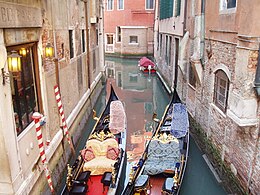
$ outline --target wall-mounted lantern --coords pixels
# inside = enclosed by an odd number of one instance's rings
[[[48,43],[47,44],[45,48],[45,57],[52,58],[54,55],[54,48],[50,45],[52,44]]]
[[[18,55],[17,51],[11,51],[11,52],[10,56],[9,54],[7,58],[8,70],[10,72],[20,72],[21,70],[21,57],[22,56]],[[9,73],[4,70],[4,68],[2,68],[1,71],[3,79],[2,83],[3,83],[4,86],[6,82],[6,80],[9,76],[10,77]]]

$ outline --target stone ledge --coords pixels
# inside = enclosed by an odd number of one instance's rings
[[[229,109],[227,111],[227,116],[233,120],[237,125],[242,127],[249,126],[254,126],[258,124],[258,120],[257,118],[253,119],[244,118],[240,118],[234,113]]]

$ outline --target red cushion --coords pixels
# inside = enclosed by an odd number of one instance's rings
[[[107,151],[106,157],[109,159],[114,160],[116,160],[119,154],[119,149],[115,147],[108,146]]]
[[[93,150],[91,146],[90,146],[87,148],[82,150],[81,153],[82,156],[85,161],[89,161],[95,158],[95,156]]]

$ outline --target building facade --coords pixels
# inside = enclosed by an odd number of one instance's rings
[[[258,194],[260,189],[260,182],[259,178],[260,166],[259,118],[260,114],[259,89],[259,39],[260,25],[257,18],[257,14],[260,10],[260,2],[256,0],[252,1],[249,6],[245,0],[240,1],[234,0],[214,0],[210,2],[203,0],[180,1],[176,0],[172,1],[173,7],[173,14],[165,17],[161,12],[169,2],[160,0],[158,4],[158,8],[156,12],[158,16],[158,23],[156,28],[158,32],[154,39],[159,40],[159,44],[155,47],[155,54],[156,58],[159,63],[159,71],[171,87],[177,89],[181,97],[186,103],[190,113],[195,120],[200,124],[206,137],[214,146],[219,153],[221,162],[230,169],[232,173],[238,180],[245,193],[254,194]],[[174,12],[178,8],[177,3],[181,2],[181,10],[184,10],[184,25],[182,29],[184,33],[179,42],[179,46],[174,46],[173,43],[168,46],[169,41],[179,34],[172,29],[173,23],[176,19]],[[174,59],[176,63],[168,65],[169,74],[167,71],[167,61],[170,56]],[[163,24],[170,21],[173,21],[167,26],[169,33],[165,34],[165,30]]]
[[[153,34],[154,14],[155,0],[143,0],[139,1],[123,0],[104,0],[104,16],[105,24],[104,22],[105,40],[105,54],[128,55],[149,55],[153,54]]]
[[[84,123],[87,119],[86,112],[90,114],[94,102],[101,90],[101,79],[104,68],[103,29],[103,10],[98,0],[85,1],[71,0],[64,1],[59,0],[37,1],[29,0],[18,1],[0,1],[0,66],[1,70],[0,103],[0,157],[0,194],[9,194],[50,194],[50,189],[47,184],[42,163],[40,157],[35,127],[32,116],[35,111],[46,117],[42,127],[44,147],[54,189],[56,190],[71,153],[70,147],[64,138],[60,124],[60,118],[54,92],[54,86],[58,84],[60,91],[65,115],[70,134],[73,135],[73,142],[77,143],[81,133]],[[21,69],[18,73],[7,68],[10,55],[16,51],[21,61]],[[48,57],[45,49],[50,46],[54,49],[54,55]]]

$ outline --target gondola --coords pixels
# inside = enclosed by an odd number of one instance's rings
[[[155,114],[154,117],[154,121],[158,123],[157,127],[154,132],[151,139],[150,139],[142,156],[137,163],[132,166],[129,176],[129,181],[124,190],[123,195],[133,195],[154,194],[175,195],[179,194],[187,163],[189,147],[189,127],[188,114],[185,106],[181,101],[175,89],[172,98],[170,102],[167,106],[161,120],[157,119]]]
[[[124,180],[122,175],[125,171],[123,169],[126,165],[126,154],[125,150],[126,144],[126,117],[124,108],[122,103],[119,99],[111,85],[110,95],[102,114],[98,119],[95,110],[93,116],[96,122],[84,148],[80,151],[76,160],[72,166],[67,165],[67,170],[66,186],[62,194],[83,194],[107,195],[121,194],[123,187],[120,183],[120,179]]]
[[[146,57],[142,57],[138,62],[139,69],[144,73],[156,73],[156,64],[148,58]]]

